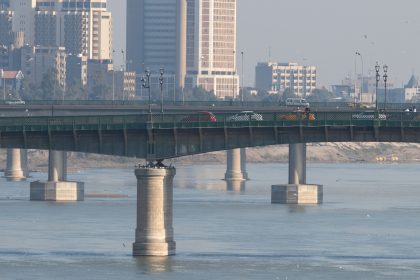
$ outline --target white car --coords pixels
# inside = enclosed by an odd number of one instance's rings
[[[26,104],[25,101],[18,99],[20,100],[9,100],[5,101],[5,104],[10,105],[24,105]]]
[[[227,121],[263,121],[263,116],[260,114],[256,113],[252,111],[243,111],[227,118]]]
[[[352,119],[361,120],[372,120],[377,119],[382,120],[386,120],[387,118],[386,114],[382,113],[370,112],[360,112],[362,113],[354,114],[352,115]]]

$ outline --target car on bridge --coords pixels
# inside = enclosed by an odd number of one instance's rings
[[[385,113],[371,112],[361,112],[352,115],[352,119],[359,120],[387,120],[387,116]]]
[[[227,117],[226,121],[230,122],[233,121],[263,121],[263,116],[260,114],[256,113],[252,111],[243,111],[241,112],[231,116]]]
[[[207,111],[198,111],[200,112],[193,113],[185,117],[180,121],[184,122],[216,122],[217,120],[216,116],[212,113]]]
[[[10,105],[24,105],[26,104],[24,100],[18,99],[16,100],[7,100],[6,99],[5,104]]]

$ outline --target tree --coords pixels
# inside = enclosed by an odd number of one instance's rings
[[[333,92],[328,91],[325,87],[320,89],[315,89],[310,96],[306,97],[309,102],[321,102],[330,101],[334,98],[336,97]]]
[[[67,89],[65,93],[65,99],[68,100],[85,100],[88,98],[86,89],[82,84],[81,82],[74,82],[72,83],[67,85]]]

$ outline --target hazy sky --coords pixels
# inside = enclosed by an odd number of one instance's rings
[[[318,67],[318,84],[327,86],[338,83],[347,75],[354,75],[356,57],[355,52],[359,51],[363,56],[365,74],[374,67],[376,61],[388,64],[390,77],[398,86],[407,81],[411,74],[420,75],[420,0],[301,0],[238,0],[238,53],[244,51],[245,85],[254,85],[254,71],[256,63],[260,61],[267,61],[270,48],[272,61],[285,62],[295,62],[314,65]],[[114,44],[116,51],[125,48],[125,0],[108,0],[114,19]],[[361,73],[361,60],[357,57],[357,72]],[[241,71],[241,60],[238,58],[238,70]],[[116,57],[117,64],[121,62],[121,57]]]

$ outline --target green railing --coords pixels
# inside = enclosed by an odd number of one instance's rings
[[[295,112],[285,113],[287,112],[242,113],[227,113],[211,114],[207,113],[181,114],[152,114],[100,116],[27,117],[10,117],[0,118],[0,132],[17,131],[47,131],[96,130],[141,129],[149,128],[158,129],[189,128],[254,127],[296,127],[300,126],[309,127],[334,126],[351,126],[370,127],[374,126],[385,127],[420,127],[420,114],[413,112],[395,112],[381,113],[358,111],[350,112],[317,112],[311,113]]]

